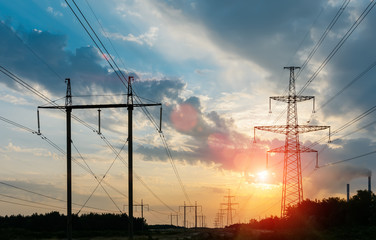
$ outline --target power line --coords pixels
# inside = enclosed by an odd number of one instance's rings
[[[30,200],[28,200],[12,196],[4,194],[1,194],[0,192],[0,196],[1,196],[9,198],[18,200],[27,202],[36,204],[48,207],[50,207],[62,209],[66,209],[66,208],[54,205],[46,204],[43,203]]]
[[[375,61],[371,64],[363,71],[358,75],[344,87],[329,99],[318,108],[317,111],[323,108],[330,103],[334,99],[342,93],[348,88],[353,85],[353,84],[359,80],[371,70],[376,66],[376,61]]]
[[[112,61],[117,68],[124,79],[126,79],[122,72],[119,68],[115,61],[113,59],[111,55],[100,39],[91,25],[78,6],[75,2],[76,1],[72,0],[78,10],[93,33],[100,43],[101,45],[109,56]],[[100,52],[105,56],[103,52],[94,38],[89,32],[81,20],[70,5],[67,0],[65,0],[65,1],[75,16],[79,21],[81,25],[94,43],[97,47]],[[144,107],[142,107],[142,110],[149,119],[153,124],[153,125],[157,127],[158,126],[151,116],[148,110]],[[114,67],[108,59],[109,58],[105,57],[106,61],[109,63],[110,67],[114,70],[118,77],[123,83],[125,85],[124,81],[123,80],[116,71]],[[158,197],[152,192],[153,195],[162,201],[165,206],[168,206]],[[144,186],[147,187],[151,192],[151,189],[145,184]],[[141,179],[136,176],[139,180],[143,182]],[[176,166],[173,171],[176,172]],[[181,182],[180,176],[179,178],[179,182]],[[186,197],[188,196],[185,192]]]
[[[57,104],[53,101],[52,101],[47,97],[43,94],[35,89],[31,86],[15,75],[6,69],[4,67],[0,66],[0,71],[2,72],[10,78],[23,86],[30,91],[49,103],[56,106]],[[67,1],[66,1],[68,5],[72,11],[91,38],[103,55],[105,55],[104,54],[95,41],[82,22],[78,17]],[[72,116],[73,118],[94,132],[98,131],[82,120],[77,117],[73,115]],[[151,190],[137,175],[136,177],[142,184],[158,199],[166,206],[169,206],[166,204],[153,192]],[[61,152],[65,152],[55,144],[50,141],[46,138],[42,138],[45,140],[51,145],[56,148]],[[102,135],[101,136],[101,137],[111,149],[116,151],[107,139]],[[122,80],[108,59],[106,57],[106,59],[121,81],[123,81]],[[111,55],[107,52],[107,48],[106,51],[113,61]],[[118,70],[122,73],[118,67]],[[81,11],[79,10],[81,13],[83,15]],[[90,170],[87,171],[90,172]],[[170,210],[172,210],[171,207]],[[86,18],[85,19],[87,22]]]
[[[146,107],[142,107],[141,109],[158,132],[161,139],[167,155],[169,159],[170,163],[177,178],[180,186],[186,199],[187,199],[190,204],[192,204],[190,199],[187,193],[184,185],[181,179],[180,175],[176,166],[170,149],[162,130],[161,131],[161,126],[158,127],[158,125],[156,121],[150,113]],[[135,98],[136,102],[141,102],[141,101],[137,94],[135,94]]]
[[[324,32],[321,36],[319,40],[315,45],[302,65],[300,70],[298,72],[296,77],[298,78],[301,73],[307,65],[311,59],[323,42],[327,35],[336,23],[346,8],[350,1],[351,0],[344,0],[344,1],[339,10],[338,10],[336,14],[329,24]]]
[[[17,203],[13,201],[0,200],[0,202],[11,204],[22,206],[32,207],[33,208],[48,209],[56,210],[57,209],[53,209],[48,207],[43,207],[27,204]]]
[[[109,64],[112,69],[113,69],[115,73],[123,84],[125,87],[126,85],[126,84],[114,67],[105,54],[99,46],[92,35],[91,35],[89,31],[85,25],[76,13],[68,2],[69,1],[65,0],[66,3],[69,7],[72,12],[75,16],[78,21],[79,21],[81,25],[92,40],[96,46],[99,51],[100,51],[102,55]],[[79,8],[76,4],[74,0],[73,2],[79,11],[82,16],[94,33],[97,38],[98,39],[99,39],[97,35],[94,31],[91,26],[86,19]],[[106,48],[104,48],[106,52],[109,56],[112,59],[111,55],[108,53]],[[103,47],[101,40],[99,40],[102,45]],[[126,82],[126,78],[124,78],[125,80]],[[121,71],[120,72],[122,75]]]
[[[370,151],[372,152],[365,153],[357,156],[342,160],[334,162],[329,163],[322,166],[320,166],[320,168],[328,166],[330,166],[345,162],[354,160],[360,158],[370,155],[371,155],[376,153],[376,151]]]
[[[115,65],[117,69],[120,73],[122,75],[123,79],[119,78],[124,85],[125,87],[126,85],[127,79],[124,75],[123,73],[118,66],[112,57],[112,56],[108,51],[104,44],[103,44],[101,40],[98,36],[95,31],[92,27],[90,23],[88,21],[83,13],[76,3],[75,0],[71,0],[79,11],[81,15],[84,19],[87,24],[90,28],[91,30],[94,34],[109,57],[114,65]],[[108,60],[108,62],[113,69],[115,71],[116,71],[112,66],[112,65]],[[104,55],[106,59],[108,58]],[[102,54],[104,53],[101,50]],[[65,0],[66,2],[68,1],[66,0]]]
[[[125,80],[127,80],[126,79],[122,72],[103,43],[100,39],[83,13],[74,0],[72,0],[72,1],[84,19],[86,23],[94,34],[96,38],[109,56],[111,60]],[[185,196],[190,203],[192,203],[191,202],[187,194],[185,189],[172,158],[171,153],[168,148],[167,142],[161,137],[163,142],[166,147],[166,150],[175,173],[181,186]],[[69,4],[67,0],[65,0],[65,1],[70,8],[71,10],[79,21],[81,25],[94,43],[97,47],[100,52],[104,55],[104,53],[103,52],[94,38],[89,32],[81,20],[70,5]],[[142,110],[156,128],[157,129],[158,129],[158,125],[149,112],[147,108],[143,107],[142,106]],[[115,71],[120,80],[121,80],[125,86],[125,84],[123,80],[116,71],[111,63],[108,59],[109,58],[105,57],[106,60],[114,71]],[[89,6],[91,10],[98,22],[99,22],[91,7]],[[139,99],[137,100],[141,103],[143,102]],[[138,95],[137,97],[135,93],[136,98],[134,99],[137,99]],[[103,29],[102,25],[100,24],[102,28]]]
[[[0,180],[0,184],[19,190],[30,193],[46,198],[51,199],[57,201],[66,203],[66,201],[61,199],[56,198],[51,196],[36,192],[31,190],[16,186],[12,184],[1,181]],[[90,209],[98,210],[106,212],[113,212],[111,211],[99,208],[93,207],[86,206]],[[83,206],[82,205],[74,203],[73,204],[74,205],[79,206]]]
[[[100,184],[103,189],[114,204],[118,209],[121,212],[120,208],[118,207],[112,198],[109,194],[104,188],[101,184],[102,180],[106,185],[110,186],[109,184],[103,181],[103,180],[105,176],[100,180],[97,177],[83,158],[76,146],[72,143],[74,147],[81,157],[85,163],[86,167],[80,163],[74,158],[73,159],[74,162],[79,166],[90,174],[98,181],[98,185]],[[10,120],[0,116],[0,120],[1,120],[25,130],[34,134],[37,133],[37,132],[22,125]],[[58,146],[46,137],[40,133],[40,137],[44,140],[50,145],[56,149],[61,153],[64,155],[66,155],[65,151]],[[108,170],[107,169],[106,175],[116,159],[116,157]],[[82,205],[81,211],[82,209],[86,204],[88,200],[87,200],[84,205]],[[111,188],[115,189],[112,185]],[[121,191],[116,190],[119,192]]]
[[[362,119],[375,111],[376,111],[376,105],[375,105],[351,120],[344,124],[340,127],[333,131],[332,131],[330,136],[332,136],[342,131],[350,126],[354,124]],[[322,138],[309,146],[310,147],[314,146],[328,138],[329,137],[324,137]],[[367,125],[362,128],[362,129],[369,126],[370,125]],[[337,139],[333,140],[334,141]]]
[[[94,11],[91,6],[87,0],[84,1],[87,3],[87,4],[91,12],[95,18],[102,30],[103,34],[109,42],[112,48],[116,54],[118,58],[121,62],[124,69],[127,71],[127,70],[123,61],[118,52],[114,46],[111,40],[108,36],[107,34]]]
[[[298,95],[302,94],[303,92],[308,86],[317,76],[321,71],[327,64],[335,55],[342,46],[355,30],[369,13],[372,10],[376,3],[372,0],[367,6],[363,12],[362,13],[348,30],[337,44],[313,74],[307,81],[302,88],[298,93]],[[334,23],[337,22],[338,19],[333,22],[333,20],[340,16],[340,15],[348,3],[345,2],[348,0],[345,0],[345,1],[338,12],[337,13],[335,17],[329,25],[327,29],[333,27]],[[288,109],[284,109],[274,122],[275,123],[280,119],[287,110]],[[324,32],[325,36],[327,33]],[[317,48],[315,51],[316,52]]]
[[[346,41],[360,24],[373,8],[375,6],[376,2],[373,1],[375,0],[372,0],[367,6],[360,16],[357,19],[342,38],[341,39],[330,53],[326,58],[321,64],[319,67],[305,84],[299,92],[298,95],[300,95],[316,77],[338,51]]]
[[[75,149],[90,171],[91,173],[97,181],[98,183],[97,185],[89,197],[85,202],[78,212],[77,214],[79,214],[84,207],[85,207],[87,203],[91,198],[98,187],[98,186],[102,186],[101,187],[112,202],[119,211],[121,214],[122,212],[121,210],[116,203],[105,188],[103,186],[101,183],[112,166],[117,157],[116,157],[112,163],[104,176],[103,176],[100,181],[91,169],[79,151],[75,145],[73,141],[71,141],[71,142]],[[122,147],[121,151],[123,149]],[[124,145],[123,148],[125,145],[124,143]]]

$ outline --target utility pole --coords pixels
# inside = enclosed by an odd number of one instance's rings
[[[195,201],[195,207],[194,205],[195,209],[195,228],[197,228],[197,216],[198,218],[197,212],[197,208],[201,208],[201,214],[202,212],[202,206],[201,205],[199,206],[197,205],[197,201]]]
[[[290,69],[289,92],[287,96],[274,96],[269,98],[269,112],[271,112],[271,100],[272,100],[288,103],[287,112],[287,118],[286,125],[262,126],[255,126],[254,131],[256,134],[256,129],[266,131],[283,134],[286,135],[285,140],[285,145],[268,151],[267,153],[284,153],[283,183],[282,190],[281,213],[281,217],[285,217],[287,208],[290,205],[294,205],[300,203],[303,199],[302,173],[301,166],[301,160],[300,153],[309,152],[316,152],[316,167],[318,167],[318,155],[316,150],[300,145],[299,138],[299,134],[303,133],[329,129],[329,143],[330,141],[330,126],[299,125],[298,120],[297,103],[313,99],[313,113],[314,111],[314,96],[304,96],[296,95],[294,70],[301,67],[284,67],[284,69]],[[254,141],[256,137],[254,133]],[[267,166],[268,164],[268,157],[267,159]]]
[[[149,205],[147,204],[143,204],[143,199],[141,199],[141,204],[134,204],[134,207],[140,207],[141,209],[141,218],[144,218],[143,211],[145,206],[149,212]]]
[[[171,226],[173,226],[173,217],[176,217],[176,226],[178,226],[178,216],[180,215],[171,213],[170,216]]]
[[[68,78],[66,79],[67,85],[67,89],[65,106],[38,106],[38,113],[40,108],[53,109],[65,109],[66,113],[67,137],[67,230],[67,234],[68,240],[72,239],[72,219],[71,215],[72,213],[71,208],[72,204],[71,197],[72,199],[71,180],[71,113],[73,109],[92,109],[115,108],[127,108],[128,112],[128,185],[129,227],[129,239],[133,240],[133,170],[133,117],[133,111],[134,107],[161,106],[161,103],[153,104],[133,104],[133,97],[132,82],[134,79],[133,75],[128,77],[127,96],[127,104],[105,104],[83,105],[72,105],[72,100],[70,79]],[[39,117],[38,119],[38,131],[39,129]],[[100,125],[98,129],[99,129],[98,133],[100,133]],[[100,114],[100,111],[97,112]],[[97,122],[100,123],[100,120]]]
[[[217,211],[216,216],[214,220],[214,226],[215,228],[219,228],[220,227],[219,212],[218,213]]]
[[[224,209],[220,208],[219,217],[219,223],[221,228],[225,227],[224,226],[224,216],[225,214]]]
[[[201,224],[201,228],[204,228],[204,224],[206,216],[202,215],[199,215],[198,217],[200,220]]]
[[[198,206],[196,201],[195,204],[196,205],[189,205],[191,206],[186,205],[185,201],[183,206],[179,206],[179,212],[182,207],[184,210],[184,228],[187,227],[186,220],[186,208],[195,208],[195,228],[197,228],[197,208],[200,207],[202,212],[202,206]]]
[[[226,211],[227,219],[227,226],[231,225],[232,223],[232,212],[236,210],[231,206],[235,205],[238,205],[238,203],[235,203],[230,200],[236,197],[235,196],[231,196],[230,193],[230,189],[228,189],[228,195],[223,197],[228,200],[227,201],[226,203],[221,203],[221,206],[225,206],[225,208],[221,208],[222,211]]]
[[[71,116],[72,108],[71,110],[72,103],[71,86],[70,82],[70,78],[66,79],[67,86],[65,102],[66,116],[66,122],[67,136],[66,140],[67,154],[67,236],[69,240],[72,239],[72,195],[71,164]]]
[[[145,218],[143,216],[143,210],[145,206],[147,209],[148,212],[149,210],[149,205],[147,204],[143,204],[143,199],[141,199],[141,204],[133,204],[134,207],[140,207],[141,209],[141,218]],[[126,206],[129,206],[127,205],[123,205],[123,211],[124,211]]]

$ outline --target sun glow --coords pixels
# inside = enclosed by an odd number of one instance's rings
[[[259,182],[263,183],[267,182],[269,173],[267,172],[269,171],[265,170],[264,171],[257,173],[257,175]]]

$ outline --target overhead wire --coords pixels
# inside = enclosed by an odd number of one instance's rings
[[[356,82],[361,79],[370,71],[376,66],[376,61],[375,61],[371,64],[364,70],[359,74],[351,81],[335,94],[322,104],[321,105],[320,107],[315,110],[318,111],[326,106],[347,89],[353,85]]]
[[[344,36],[342,39],[332,51],[321,66],[319,68],[312,76],[298,93],[299,96],[307,87],[319,73],[322,69],[326,65],[348,38],[356,28],[363,20],[367,15],[374,5],[370,8],[372,1],[364,11],[358,19]],[[320,46],[327,35],[342,14],[349,3],[349,0],[345,0],[333,19],[328,26],[318,42],[317,42],[300,69],[296,77],[298,77],[307,65]],[[277,117],[273,124],[279,121],[279,120],[287,110],[286,107]],[[366,12],[365,16],[363,14]],[[339,95],[341,93],[341,92],[337,94]],[[311,117],[312,119],[312,114]]]
[[[74,0],[72,0],[78,10],[85,21],[100,43],[115,65],[122,75],[124,79],[125,81],[126,79],[122,72],[103,43],[98,36],[87,19]],[[171,163],[172,163],[173,169],[178,179],[179,183],[183,190],[185,196],[190,203],[192,203],[191,202],[187,194],[179,174],[175,165],[173,161],[171,153],[165,140],[164,137],[161,136],[164,146],[166,146],[166,151]],[[158,125],[146,107],[141,107],[141,108],[144,113],[156,128],[158,131]],[[96,18],[98,22],[100,22],[94,13],[93,9],[89,6],[92,12]],[[90,34],[84,26],[80,20],[81,24],[89,35],[90,37],[91,35]],[[139,98],[138,100],[141,105],[142,102]],[[113,68],[112,64],[108,61],[111,67]],[[118,78],[125,84],[120,77]],[[135,99],[139,96],[135,93],[136,98]],[[95,41],[91,36],[91,38],[95,43]],[[78,18],[79,17],[75,14],[76,18]],[[99,48],[98,44],[95,45]],[[70,9],[74,12],[72,8]],[[102,25],[100,24],[102,28],[103,29]],[[114,71],[116,71],[115,68]],[[113,47],[112,43],[111,44]]]
[[[108,36],[108,35],[98,18],[93,9],[87,0],[85,0],[85,1],[89,8],[91,12],[95,18],[100,27],[101,27],[103,35],[104,35],[109,42],[116,55],[121,62],[124,69],[127,71],[124,63],[118,52],[114,46],[111,40]]]
[[[192,204],[192,203],[187,193],[184,185],[181,179],[180,175],[176,166],[170,149],[166,139],[161,129],[159,129],[160,127],[156,121],[150,113],[146,107],[141,107],[142,110],[149,120],[154,126],[158,132],[161,139],[167,155],[174,172],[178,180],[180,186],[186,199],[187,199],[190,204]],[[135,100],[138,101],[142,101],[139,99],[137,99],[138,95],[136,93],[135,97],[136,96]]]
[[[365,18],[373,8],[376,4],[375,0],[371,0],[370,2],[361,14],[348,30],[337,44],[325,59],[313,74],[304,85],[298,93],[298,95],[299,95],[304,92],[304,91],[308,86],[317,76],[321,71],[334,56],[343,45],[346,41]]]
[[[13,201],[8,201],[0,199],[0,202],[11,204],[16,205],[30,207],[35,208],[46,209],[57,210],[54,208],[46,207],[31,205],[29,204],[17,203]]]
[[[297,79],[310,61],[313,56],[321,45],[328,34],[333,27],[337,22],[340,17],[346,8],[350,1],[351,0],[344,0],[344,1],[340,8],[336,13],[336,14],[327,27],[324,32],[321,36],[317,43],[316,43],[312,49],[304,62],[298,72],[296,76]]]
[[[0,180],[0,184],[19,190],[30,193],[35,194],[35,195],[50,199],[61,202],[65,203],[68,201],[54,197],[44,194],[40,193],[27,189],[17,186],[16,186],[12,184],[1,181]],[[97,210],[107,212],[114,212],[112,211],[95,207],[88,206],[86,207],[90,209]],[[82,206],[81,205],[76,203],[72,203],[72,205],[78,206]]]
[[[301,95],[308,86],[317,76],[327,64],[335,55],[342,46],[355,30],[368,14],[372,9],[376,3],[372,0],[367,6],[363,12],[343,36],[341,39],[317,69],[307,81],[298,93],[297,95]],[[338,19],[342,14],[344,10],[348,4],[347,0],[345,0],[335,16],[332,20],[323,34],[319,41],[321,43],[317,44],[317,48],[315,47],[311,50],[312,56],[310,54],[306,61],[304,67],[306,66],[324,39],[330,30],[338,20]],[[283,115],[287,111],[286,107],[276,119],[274,123],[278,121]],[[299,76],[301,71],[296,75]]]
[[[45,101],[52,105],[57,106],[56,102],[51,100],[46,96],[42,93],[34,88],[30,85],[4,67],[0,65],[0,71],[10,78],[24,87]],[[65,155],[66,154],[64,150],[63,150],[57,145],[51,141],[46,137],[42,134],[40,134],[40,137],[53,147]],[[79,122],[94,132],[97,132],[97,130],[76,116],[72,114],[72,118]],[[6,119],[2,117],[0,120],[2,120],[14,125],[20,127],[21,125],[14,122]],[[72,160],[77,162],[75,163],[77,164],[84,169],[89,173],[92,174],[89,169],[87,169],[82,165],[74,159]],[[30,129],[25,128],[23,129],[33,133],[37,133],[37,132]],[[109,143],[108,141],[103,134],[101,134],[101,138]],[[64,111],[65,110],[61,109],[60,110],[64,112]]]
[[[122,75],[123,79],[120,76],[116,71],[114,67],[111,63],[107,57],[105,57],[106,61],[108,62],[110,66],[116,73],[118,77],[124,85],[126,85],[124,81],[123,80],[128,81],[127,80],[123,73],[120,69],[103,43],[100,39],[83,13],[79,7],[74,0],[72,0],[72,1],[84,19],[86,23],[94,34],[96,38],[100,43],[100,44],[104,49],[109,56],[111,60],[114,64],[120,73]],[[90,33],[86,27],[73,9],[70,5],[67,0],[65,0],[65,1],[75,16],[79,21],[81,25],[85,30],[86,32],[102,54],[104,54],[103,52],[94,38]],[[157,124],[153,118],[150,118],[150,114],[146,107],[142,107],[142,110],[149,119],[153,124],[153,125],[157,126]],[[176,172],[176,168],[174,168],[174,172]],[[189,198],[188,196],[188,200],[190,201]],[[180,181],[178,182],[181,182],[181,178]]]
[[[0,196],[3,196],[4,197],[13,199],[22,201],[31,203],[44,206],[49,207],[51,207],[55,209],[67,209],[64,207],[53,205],[43,203],[30,200],[28,200],[17,197],[4,194],[1,194],[0,192]]]
[[[33,134],[37,134],[50,145],[56,149],[61,153],[64,155],[66,155],[65,151],[62,149],[57,145],[42,134],[39,134],[35,131],[22,125],[10,120],[0,116],[0,120],[13,125],[20,128]],[[73,157],[72,159],[76,164],[89,173],[99,182],[99,185],[103,181],[104,177],[100,180],[97,177],[88,165],[84,159],[84,161],[86,165],[87,166],[85,166],[80,163]],[[118,209],[120,209],[118,207],[112,198],[104,188],[102,185],[101,186],[108,196]],[[72,143],[75,149],[79,152],[76,146],[75,146],[73,142]],[[87,201],[84,205],[79,205],[82,206],[86,206]],[[78,154],[82,157],[81,153]],[[110,185],[107,182],[106,185]]]
[[[320,166],[320,168],[334,165],[341,163],[350,161],[360,158],[371,155],[376,153],[376,149],[375,151],[368,152],[357,156],[353,157],[338,161],[328,163],[324,165]]]
[[[2,72],[10,78],[17,82],[33,93],[49,103],[56,106],[57,104],[53,101],[37,90],[9,71],[5,67],[0,66],[0,71]],[[49,69],[55,73],[60,79],[62,79],[60,75],[56,72],[37,54],[35,52],[31,47],[28,47],[31,52],[43,62],[47,65]],[[62,153],[65,154],[64,150],[63,150],[54,143],[47,138],[41,135],[42,139]],[[72,114],[72,118],[73,118],[94,132],[98,131],[82,120]],[[96,43],[97,48],[101,51],[105,58],[118,76],[120,80],[122,80],[112,65],[108,60],[108,59],[105,55]],[[142,178],[138,178],[155,197],[160,200],[163,204],[167,206],[155,193],[151,191],[141,179]],[[108,140],[101,134],[101,138],[114,150],[115,150]],[[84,28],[92,39],[95,42],[90,34],[80,20],[80,22]],[[79,18],[68,3],[67,3],[77,18]],[[106,49],[105,49],[109,57],[113,60],[111,56]],[[122,74],[122,71],[117,67],[120,73]],[[26,129],[23,129],[29,131],[32,129]],[[5,118],[2,118],[3,122],[5,120]],[[86,171],[91,172],[87,168]],[[35,130],[31,132],[36,133]],[[25,45],[27,44],[22,41]],[[79,95],[75,97],[80,97]],[[78,162],[77,164],[81,165]],[[83,167],[83,165],[80,166]],[[78,6],[77,7],[79,10]],[[98,36],[97,37],[99,40]],[[123,76],[125,79],[124,75]]]
[[[92,40],[96,46],[99,51],[100,51],[102,55],[108,63],[118,77],[120,79],[124,86],[126,86],[126,84],[120,76],[111,62],[99,46],[98,44],[85,25],[77,14],[71,6],[67,0],[65,0],[66,4],[67,4],[74,15],[89,36]],[[90,28],[93,32],[97,39],[99,39],[99,38],[86,19],[80,9],[77,5],[74,0],[72,0],[76,7],[84,18]],[[111,59],[113,60],[111,55],[108,53],[106,48],[104,47],[105,50],[110,58]],[[103,47],[101,40],[99,40],[102,45]],[[122,74],[121,70],[120,73]]]
[[[291,61],[293,58],[297,53],[305,41],[307,37],[308,37],[311,30],[318,20],[322,13],[323,13],[324,9],[322,8],[320,12],[315,19],[311,25],[311,26],[307,31],[305,35],[299,44],[297,48],[288,61],[287,64],[289,66]],[[278,116],[273,122],[272,124],[274,124],[279,121],[279,120],[283,115],[285,112],[285,110],[282,110]],[[271,112],[272,114],[271,110],[268,114],[267,119],[265,122],[269,122],[269,121],[271,118]],[[288,92],[288,86],[287,86],[282,94],[282,96],[286,95]],[[278,101],[277,101],[278,102],[275,104],[279,105],[283,103]],[[280,77],[278,82],[281,82],[282,77],[281,79]],[[350,0],[346,0],[344,1],[348,1]],[[307,63],[308,63],[309,59],[308,62],[306,59]],[[283,71],[282,69],[281,71]],[[281,73],[280,75],[282,75]]]
[[[94,173],[85,160],[80,152],[75,145],[73,141],[71,141],[72,144],[82,160],[83,160],[86,166],[87,166],[91,173],[97,181],[98,183],[97,185],[88,198],[80,209],[77,214],[79,214],[83,208],[84,208],[95,192],[98,187],[100,186],[115,206],[119,211],[121,213],[122,213],[121,209],[118,206],[106,189],[105,189],[101,183],[107,174],[110,169],[112,168],[113,164],[117,158],[117,157],[115,158],[110,166],[106,172],[100,180],[98,178]],[[125,144],[124,144],[123,148],[121,150],[124,148]],[[120,152],[119,153],[120,155]]]
[[[162,136],[160,135],[163,143],[165,147],[167,155],[168,155],[169,159],[179,183],[187,200],[191,203],[191,202],[183,184],[177,169],[175,165],[172,157],[171,152],[165,139],[163,134],[162,132]],[[120,73],[122,74],[123,78],[127,81],[125,77],[120,69],[105,46],[96,33],[87,19],[74,0],[72,0],[78,10],[91,30],[99,41],[101,45],[105,50],[107,54],[108,54]],[[157,130],[158,130],[158,125],[146,107],[141,107],[141,109]],[[103,27],[98,18],[94,12],[87,0],[86,2],[95,18],[102,29],[103,32],[105,32]],[[111,40],[105,35],[106,39],[107,38],[115,52],[118,54]],[[139,96],[135,93],[135,100],[139,102],[138,103],[142,104],[142,102]],[[95,41],[92,37],[91,39],[95,42]],[[152,100],[146,99],[150,102]],[[86,31],[89,35],[90,35],[88,31]],[[120,57],[119,58],[122,62],[121,58]],[[122,81],[120,77],[118,78]],[[75,13],[76,17],[78,16]],[[110,63],[111,67],[113,66]],[[73,11],[72,7],[71,10]],[[97,43],[96,46],[98,47]],[[133,91],[135,91],[134,88]]]

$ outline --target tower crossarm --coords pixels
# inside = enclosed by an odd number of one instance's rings
[[[272,112],[271,107],[271,100],[279,101],[280,102],[284,102],[290,104],[296,104],[297,102],[301,102],[313,99],[313,112],[315,112],[315,97],[313,96],[301,96],[293,94],[288,94],[290,95],[282,96],[273,96],[269,98],[269,113],[271,113]]]
[[[305,133],[310,132],[323,130],[328,129],[330,129],[330,126],[323,126],[307,125],[298,125],[298,133]]]
[[[268,152],[266,153],[284,153],[285,151],[285,146],[284,145],[279,147],[266,151]]]
[[[268,152],[266,153],[284,153],[286,151],[285,146],[281,146],[276,148],[266,151]],[[303,145],[300,145],[299,152],[303,153],[308,152],[316,152],[318,151],[307,147]]]
[[[267,151],[266,156],[266,168],[268,168],[269,160],[269,153],[284,153],[286,152],[286,148],[285,146],[281,146]],[[303,153],[316,152],[316,168],[318,168],[317,150],[312,149],[307,147],[303,145],[299,145],[299,148],[298,152]]]
[[[330,126],[324,126],[304,125],[299,125],[295,126],[285,125],[274,125],[272,126],[255,126],[254,129],[254,133],[256,129],[259,130],[277,133],[283,134],[285,135],[290,133],[293,132],[296,134],[298,134],[316,131],[328,129],[330,133]],[[255,134],[254,135],[256,138]]]
[[[318,151],[307,147],[303,145],[300,145],[300,147],[299,152],[303,153],[308,152],[316,152]]]
[[[273,96],[269,98],[272,99],[276,101],[285,102],[287,103],[292,102],[301,102],[309,100],[314,98],[314,96],[301,96],[294,95],[290,96]]]

